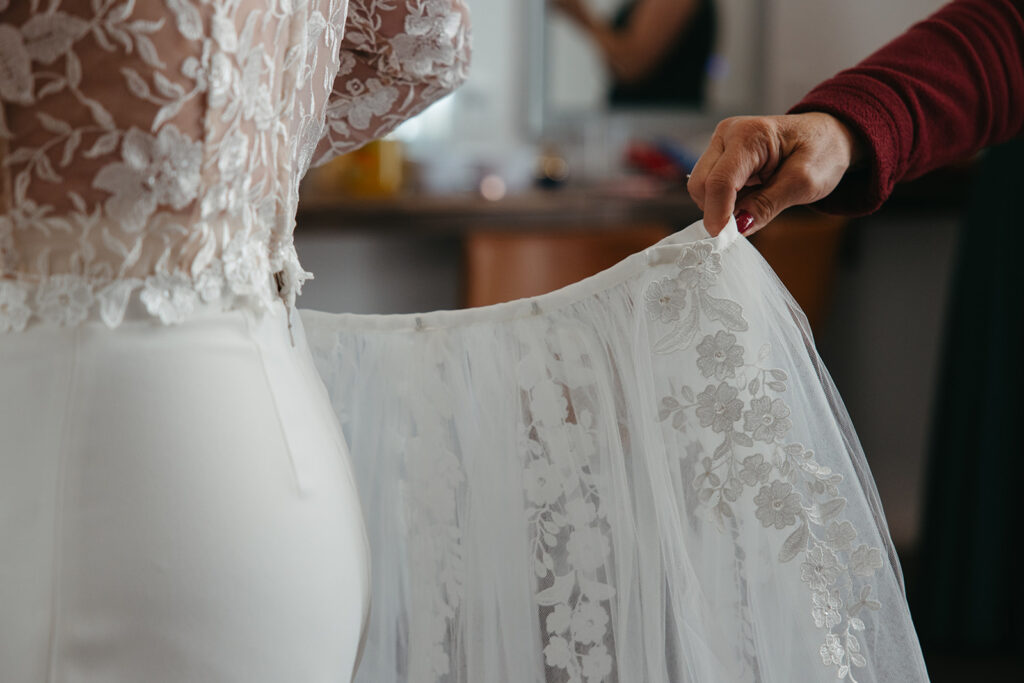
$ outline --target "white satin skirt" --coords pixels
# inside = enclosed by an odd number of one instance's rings
[[[927,675],[904,593],[902,577],[870,472],[847,413],[816,351],[806,320],[776,276],[733,224],[714,239],[698,223],[597,275],[544,296],[477,309],[396,316],[340,315],[303,311],[312,352],[347,438],[366,511],[375,569],[373,605],[366,650],[357,680],[364,683],[804,683],[842,680],[851,683],[921,683]]]
[[[369,608],[369,554],[360,505],[344,440],[310,356],[297,314],[292,346],[283,305],[259,319],[244,311],[200,311],[183,324],[165,327],[146,314],[130,313],[117,330],[92,320],[74,328],[35,327],[0,337],[0,681],[11,683],[335,683],[352,679]]]

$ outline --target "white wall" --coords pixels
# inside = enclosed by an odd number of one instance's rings
[[[488,143],[499,143],[518,140],[523,134],[525,46],[523,0],[465,0],[471,11],[473,43],[472,66],[468,80],[456,94],[462,108],[456,115],[456,127],[459,141],[471,144]]]
[[[943,4],[945,0],[767,0],[769,4],[769,19],[766,61],[767,110],[773,112],[783,111],[797,102],[810,88],[839,71],[856,63]]]

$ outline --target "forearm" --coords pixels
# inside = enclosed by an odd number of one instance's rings
[[[862,169],[850,171],[836,190],[818,204],[822,209],[845,213],[865,213],[875,210],[890,194],[895,184],[976,153],[981,148],[1024,134],[1024,0],[958,0],[914,27],[852,69],[846,70],[812,90],[791,112],[822,111],[839,118],[864,146],[865,163]]]
[[[591,38],[597,46],[617,82],[622,83],[632,83],[643,79],[661,62],[697,9],[697,3],[693,0],[644,0],[634,11],[627,26],[620,29],[612,27],[604,20],[596,16],[584,5],[578,5],[571,17]]]
[[[580,22],[583,29],[592,39],[612,73],[616,81],[626,83],[634,82],[641,78],[646,69],[639,58],[637,50],[632,49],[628,38],[623,32],[614,30],[604,21],[588,15],[586,19]]]
[[[327,131],[314,156],[314,164],[383,136],[408,119],[457,88],[467,78],[470,56],[468,9],[461,0],[451,0],[443,7],[418,0],[398,0],[385,3],[380,0],[352,0],[340,51],[340,67],[334,82],[326,115]]]

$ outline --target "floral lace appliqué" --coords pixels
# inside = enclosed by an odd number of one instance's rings
[[[854,669],[867,665],[858,633],[866,628],[862,614],[882,607],[871,596],[871,584],[863,581],[884,565],[880,549],[858,542],[858,532],[842,515],[847,502],[840,492],[843,477],[817,462],[814,452],[788,438],[794,426],[786,399],[788,372],[770,365],[771,345],[762,345],[753,361],[748,360],[748,348],[741,333],[749,328],[738,303],[712,295],[721,267],[721,257],[709,240],[684,246],[675,275],[649,283],[644,292],[647,315],[665,331],[653,342],[656,353],[677,353],[695,346],[696,369],[707,382],[703,387],[680,386],[676,392],[661,399],[658,419],[683,432],[696,426],[710,431],[718,442],[712,454],[699,458],[693,485],[709,520],[724,530],[737,521],[736,503],[745,498],[755,508],[753,523],[773,532],[782,532],[777,553],[779,563],[794,563],[809,593],[810,617],[824,635],[819,654],[825,666],[835,667],[837,677],[854,682]]]
[[[611,557],[610,531],[600,494],[604,484],[598,461],[598,427],[589,406],[595,378],[583,348],[566,346],[558,350],[560,372],[549,372],[547,360],[555,350],[543,348],[528,348],[520,363],[524,411],[520,450],[524,455],[523,485],[527,504],[527,524],[531,558],[539,589],[535,597],[542,619],[545,663],[557,678],[575,683],[605,681],[613,669],[609,602],[616,593],[604,570]]]
[[[120,325],[134,295],[163,324],[181,323],[200,302],[221,301],[226,306],[262,310],[277,296],[291,307],[309,274],[300,267],[292,242],[299,183],[315,154],[319,163],[382,135],[455,88],[466,76],[469,51],[467,11],[457,0],[97,0],[86,3],[67,0],[0,0],[0,140],[5,147],[0,164],[0,182],[9,189],[0,200],[0,332],[18,331],[35,321],[76,326],[94,313],[108,326]]]
[[[407,475],[403,490],[407,500],[407,523],[410,557],[416,557],[415,571],[420,579],[413,582],[409,650],[409,681],[440,681],[450,674],[455,653],[451,649],[451,626],[456,620],[463,598],[465,573],[458,501],[465,488],[465,474],[459,457],[454,433],[447,428],[450,424],[450,398],[444,395],[446,384],[442,367],[424,368],[427,375],[424,385],[425,389],[438,393],[429,400],[417,403],[412,408],[411,432],[404,435],[404,459]]]

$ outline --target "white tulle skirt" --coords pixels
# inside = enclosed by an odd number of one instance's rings
[[[96,319],[73,328],[31,326],[23,332],[0,335],[0,682],[9,683],[338,683],[351,680],[369,604],[368,546],[343,438],[296,321],[292,346],[283,304],[259,319],[245,311],[201,310],[181,325],[163,326],[144,311],[129,311],[123,324],[113,331]]]
[[[374,566],[373,605],[366,650],[357,680],[367,682],[798,683],[835,680],[908,683],[928,680],[875,486],[847,414],[816,351],[804,316],[765,262],[732,225],[713,239],[697,224],[585,281],[539,298],[472,310],[391,316],[338,315],[303,311],[312,353],[347,436],[367,518]]]

